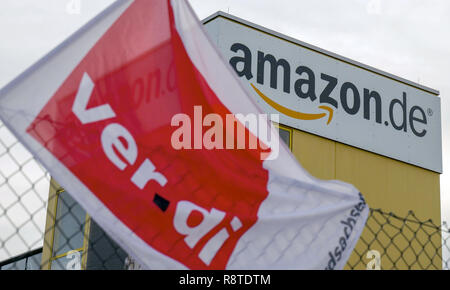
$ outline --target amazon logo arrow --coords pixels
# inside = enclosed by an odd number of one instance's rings
[[[252,87],[259,96],[269,105],[276,110],[292,118],[303,120],[315,120],[323,118],[327,116],[327,113],[321,113],[315,114],[309,113],[305,113],[292,110],[281,105],[269,98],[251,83]],[[322,105],[318,107],[328,112],[328,116],[327,125],[332,121],[334,111],[330,107]]]

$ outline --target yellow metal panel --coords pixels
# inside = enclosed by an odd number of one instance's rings
[[[318,178],[328,180],[335,179],[335,142],[330,140],[294,129],[293,131],[292,150],[293,153],[297,159],[310,174]]]
[[[435,223],[440,224],[440,175],[434,172],[343,144],[294,129],[293,131],[292,152],[306,170],[316,177],[323,179],[338,179],[355,185],[364,195],[368,204],[372,208],[380,208],[386,211],[392,211],[401,217],[406,215],[412,209],[418,218],[424,220],[432,219]]]
[[[385,157],[342,144],[336,142],[336,179],[354,184],[364,195],[368,204],[372,208],[380,208],[387,212],[391,211],[400,216],[406,216],[410,210],[413,210],[417,217],[422,220],[427,220],[431,218],[435,223],[440,224],[440,195],[439,174],[431,171]]]

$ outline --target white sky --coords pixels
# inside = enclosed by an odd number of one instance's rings
[[[349,0],[343,1],[327,0],[189,0],[201,20],[220,9],[221,10],[295,38],[402,77],[436,89],[440,91],[442,100],[443,150],[444,172],[441,178],[442,214],[444,220],[450,220],[450,101],[448,97],[450,93],[450,17],[450,0]],[[103,9],[114,1],[110,0],[0,0],[0,88],[5,85]],[[69,5],[81,3],[80,7]]]

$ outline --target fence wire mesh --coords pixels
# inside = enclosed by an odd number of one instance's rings
[[[0,122],[0,270],[67,269],[141,269],[139,265],[109,237],[104,232],[56,181],[52,180],[47,172],[7,129],[4,125]],[[423,221],[416,217],[412,211],[406,216],[400,217],[392,213],[387,213],[379,209],[371,209],[365,229],[345,269],[450,269],[450,232],[447,224],[437,225],[430,220]]]
[[[347,269],[380,269],[387,270],[402,269],[421,270],[442,269],[449,270],[450,264],[450,231],[448,225],[444,222],[441,226],[437,225],[431,220],[421,221],[411,210],[406,216],[400,217],[392,213],[385,212],[380,209],[371,209],[365,228],[358,243],[347,264]]]

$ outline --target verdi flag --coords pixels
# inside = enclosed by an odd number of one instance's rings
[[[266,116],[251,100],[232,70],[209,40],[186,0],[118,0],[0,92],[0,116],[3,122],[48,170],[51,174],[117,243],[147,269],[342,269],[362,232],[368,213],[368,208],[361,194],[351,185],[337,181],[322,181],[311,176],[299,165],[286,146],[278,144],[279,138],[269,119],[276,121],[276,116]]]

